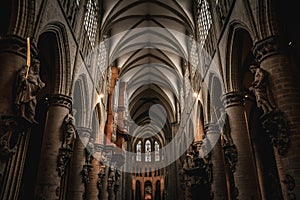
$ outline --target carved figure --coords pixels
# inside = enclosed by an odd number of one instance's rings
[[[92,163],[94,152],[95,151],[94,146],[94,139],[92,138],[91,137],[87,145],[85,150],[86,160],[87,163],[90,164]]]
[[[24,66],[18,71],[16,83],[17,88],[16,91],[15,104],[16,108],[19,113],[19,115],[27,120],[32,123],[37,123],[34,118],[35,117],[36,97],[37,94],[39,90],[43,88],[45,85],[41,80],[39,74],[39,69],[40,65],[39,61],[35,60],[33,64],[29,69],[28,76],[26,77],[28,67]]]
[[[74,121],[74,117],[70,114],[68,114],[64,119],[63,130],[64,128],[64,139],[62,147],[65,148],[72,149],[74,142],[76,138],[76,131]]]
[[[271,97],[267,79],[268,77],[268,75],[266,71],[254,65],[252,65],[250,66],[250,70],[254,75],[254,81],[253,81],[249,90],[253,92],[256,98],[257,106],[263,110],[264,114],[268,113],[274,110],[275,107],[271,101]]]

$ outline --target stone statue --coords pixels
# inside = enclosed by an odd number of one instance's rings
[[[59,151],[59,153],[57,157],[57,169],[59,177],[62,177],[65,173],[66,168],[69,163],[72,156],[72,150],[70,149],[66,149],[60,148]]]
[[[95,151],[94,146],[94,139],[92,138],[91,137],[87,145],[85,150],[86,160],[87,163],[90,164],[92,163],[93,157]]]
[[[114,187],[116,179],[115,180],[116,176],[115,171],[115,167],[113,164],[109,169],[109,173],[107,181],[107,190],[109,194],[110,198],[112,195],[112,194]]]
[[[227,114],[225,110],[222,115],[224,115],[220,117],[220,120],[224,120],[220,122],[219,121],[219,125],[223,128],[221,128],[221,135],[224,140],[224,146],[230,146],[234,144],[232,139],[231,135],[230,131],[231,133],[230,127],[228,114]]]
[[[97,185],[99,190],[102,190],[103,189],[103,185],[105,178],[105,173],[106,167],[105,165],[101,165],[98,175]]]
[[[26,78],[27,70],[28,70],[27,66],[24,66],[18,71],[16,83],[16,91],[15,104],[16,108],[19,113],[19,115],[27,120],[32,123],[37,123],[34,118],[35,116],[36,98],[37,92],[45,86],[45,85],[41,80],[39,74],[39,70],[40,64],[38,60],[35,60],[32,65],[29,69],[27,77]]]
[[[2,118],[0,121],[0,127],[3,132],[1,133],[0,131],[0,158],[8,158],[15,154],[17,150],[17,146],[16,144],[12,145],[11,143],[11,139],[13,138],[15,133],[23,132],[20,130],[20,126],[17,121],[13,118],[12,117],[8,118],[2,117]]]
[[[92,169],[92,166],[90,165],[84,165],[82,170],[81,172],[82,182],[85,184],[91,183],[90,182],[89,174]]]
[[[274,110],[275,107],[271,101],[271,97],[267,79],[268,77],[268,75],[266,71],[254,65],[252,65],[250,66],[250,70],[254,75],[254,81],[253,81],[249,90],[253,92],[256,98],[257,106],[260,108],[262,108],[264,114],[268,113]]]
[[[232,173],[235,172],[236,168],[236,165],[238,161],[238,155],[237,148],[231,136],[231,131],[230,127],[228,114],[224,111],[223,111],[221,116],[219,122],[218,122],[221,127],[221,135],[224,141],[224,142],[222,145],[224,152],[224,154],[225,158],[229,165],[230,170],[231,168]]]
[[[73,116],[70,114],[68,114],[64,119],[63,129],[64,133],[64,138],[62,146],[64,148],[71,149],[73,148],[73,144],[76,138],[76,131],[74,121],[75,121]]]

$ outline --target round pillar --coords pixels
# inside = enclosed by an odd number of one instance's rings
[[[277,108],[282,112],[287,123],[290,135],[289,134],[290,144],[288,148],[288,152],[283,156],[276,155],[277,153],[275,152],[278,170],[281,180],[281,185],[285,198],[292,195],[300,196],[300,185],[297,183],[294,189],[288,188],[286,179],[287,175],[293,177],[296,183],[300,181],[300,172],[299,163],[300,157],[299,153],[300,147],[300,98],[299,85],[296,85],[295,77],[292,73],[288,56],[284,51],[287,49],[287,44],[280,38],[275,36],[271,36],[256,43],[253,50],[253,53],[259,62],[260,68],[268,72],[268,79],[271,92]]]
[[[252,152],[252,146],[249,134],[249,132],[246,120],[245,110],[243,105],[244,99],[243,95],[237,92],[231,92],[226,94],[223,98],[223,102],[225,103],[226,113],[227,111],[230,126],[231,134],[233,141],[237,148],[238,156],[238,161],[236,165],[236,170],[234,174],[234,178],[235,184],[238,190],[238,199],[260,199],[260,195],[255,165],[254,158]]]
[[[211,152],[212,167],[213,173],[213,179],[211,187],[212,191],[214,195],[214,199],[218,200],[228,196],[227,194],[226,179],[224,162],[223,157],[223,151],[221,147],[220,139],[220,135],[218,127],[217,128],[215,124],[209,124],[205,126],[205,129],[206,135],[209,139],[211,135],[215,141],[216,139],[217,141]]]
[[[35,192],[35,199],[59,199],[61,194],[61,178],[57,170],[57,161],[59,153],[60,148],[62,143],[62,126],[64,119],[69,113],[71,109],[72,101],[71,97],[63,95],[57,94],[48,96],[49,106],[46,118],[44,133],[41,152],[41,156],[38,170],[37,181]]]
[[[74,148],[72,160],[71,164],[71,168],[70,172],[71,176],[69,178],[69,182],[73,184],[69,184],[68,194],[68,198],[74,200],[82,200],[85,191],[84,184],[82,180],[82,175],[81,175],[83,167],[85,163],[85,147],[89,139],[91,133],[91,129],[83,127],[77,127],[76,129],[78,133],[77,137],[74,144]]]

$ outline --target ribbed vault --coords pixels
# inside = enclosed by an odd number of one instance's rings
[[[140,126],[150,123],[149,110],[154,104],[161,104],[167,113],[167,119],[166,124],[161,131],[157,130],[150,131],[157,131],[158,135],[164,142],[166,138],[171,138],[171,124],[176,121],[178,110],[177,106],[179,101],[180,91],[183,82],[184,64],[188,57],[188,46],[189,42],[186,36],[193,36],[194,31],[193,6],[194,1],[190,0],[181,1],[169,0],[162,1],[148,0],[130,1],[132,0],[112,0],[108,1],[103,1],[102,7],[101,36],[102,40],[110,38],[108,47],[109,63],[120,68],[120,80],[128,83],[127,88],[127,96],[129,100],[129,111],[132,119]],[[160,116],[156,116],[153,124],[161,122]]]

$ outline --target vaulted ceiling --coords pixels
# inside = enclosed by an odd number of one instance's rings
[[[110,63],[120,68],[120,80],[128,82],[127,91],[127,95],[129,99],[129,109],[132,118],[137,124],[141,125],[149,123],[150,119],[148,112],[150,107],[155,104],[161,104],[168,113],[167,124],[173,123],[176,119],[176,105],[179,99],[184,70],[184,64],[188,57],[188,36],[194,36],[194,0],[111,0],[107,1],[103,1],[102,8],[101,34],[102,38],[109,38],[109,55]],[[170,126],[166,125],[163,131],[166,135],[171,130]],[[157,120],[160,120],[158,116]]]

